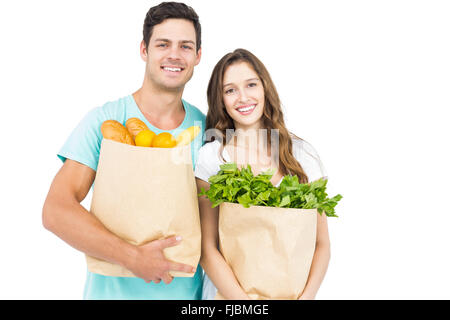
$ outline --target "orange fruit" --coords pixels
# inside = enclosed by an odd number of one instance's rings
[[[145,147],[151,147],[156,134],[150,130],[142,130],[136,135],[135,142],[136,146]]]
[[[170,133],[166,132],[162,132],[154,137],[152,144],[152,147],[161,148],[172,148],[176,146],[177,142],[176,140]]]

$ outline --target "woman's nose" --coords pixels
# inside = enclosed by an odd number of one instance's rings
[[[245,89],[241,89],[240,91],[239,89],[239,97],[238,97],[240,102],[243,103],[247,102],[249,99],[249,98],[246,92],[245,93]]]

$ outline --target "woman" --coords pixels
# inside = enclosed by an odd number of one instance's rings
[[[289,133],[285,126],[279,98],[270,76],[263,64],[251,53],[243,49],[238,49],[223,57],[214,68],[207,91],[209,108],[206,121],[206,130],[215,129],[215,140],[205,144],[200,150],[195,172],[198,191],[202,188],[209,189],[208,178],[218,172],[222,163],[235,162],[240,167],[250,164],[255,175],[272,168],[275,172],[271,182],[277,187],[285,174],[297,175],[301,183],[310,182],[326,176],[320,160],[312,146],[305,141]],[[210,200],[202,195],[199,200],[202,234],[202,255],[200,263],[206,274],[204,288],[203,299],[214,299],[217,289],[226,300],[245,300],[249,298],[242,288],[218,249],[218,207],[212,209]],[[307,283],[299,299],[314,299],[326,272],[330,257],[330,247],[326,215],[318,215],[316,247]],[[261,141],[267,141],[269,147],[265,148]]]

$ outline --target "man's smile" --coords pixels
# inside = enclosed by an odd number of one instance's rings
[[[178,73],[184,71],[184,68],[177,66],[161,66],[161,69],[168,72],[174,73]]]

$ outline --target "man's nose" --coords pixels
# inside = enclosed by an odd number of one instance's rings
[[[181,55],[180,54],[180,49],[176,46],[172,46],[170,49],[168,58],[171,59],[176,60],[180,60]]]

